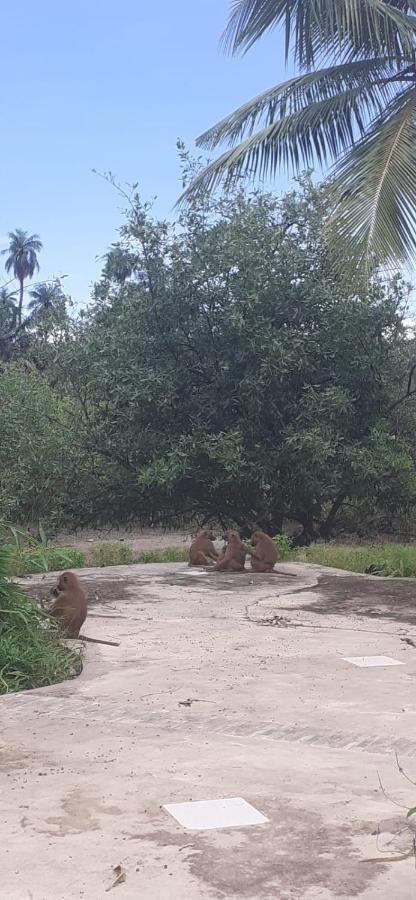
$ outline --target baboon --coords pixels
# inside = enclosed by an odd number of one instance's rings
[[[284,572],[273,569],[278,558],[277,548],[273,540],[265,533],[261,531],[255,531],[251,537],[251,546],[244,544],[244,549],[250,556],[250,561],[252,570],[258,573],[271,573],[277,575],[284,575],[287,577],[296,577],[295,573]]]
[[[252,546],[248,545],[244,545],[245,549],[250,556],[251,567],[253,571],[264,573],[272,571],[278,558],[277,549],[273,540],[265,533],[261,531],[257,531],[252,534],[250,541]]]
[[[198,533],[195,539],[191,544],[189,552],[189,566],[213,566],[213,561],[217,560],[219,555],[213,543],[215,539],[215,534],[209,530],[203,530]]]
[[[220,558],[214,566],[214,570],[219,571],[224,571],[239,572],[244,571],[246,554],[244,546],[237,531],[227,531],[224,537],[227,542],[225,550]]]
[[[86,594],[82,587],[78,578],[73,572],[65,572],[60,575],[57,585],[54,591],[55,599],[48,613],[54,618],[58,619],[60,627],[64,636],[68,638],[78,638],[79,632],[87,616],[87,609]]]
[[[118,643],[92,638],[78,634],[87,616],[87,608],[86,593],[83,589],[79,580],[75,573],[67,571],[61,574],[56,587],[52,592],[55,598],[47,613],[57,620],[64,637],[68,639],[77,639],[87,642],[98,643],[113,646],[119,646]]]

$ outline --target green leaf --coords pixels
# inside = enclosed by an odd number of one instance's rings
[[[356,145],[337,167],[337,177],[334,187],[340,199],[333,220],[333,232],[339,242],[346,247],[358,266],[364,263],[368,269],[375,263],[386,262],[394,265],[397,261],[414,257],[416,249],[416,87],[412,86],[391,102],[384,114],[375,124],[368,137]]]
[[[286,58],[292,57],[302,67],[308,67],[324,57],[339,55],[350,58],[387,52],[393,59],[404,55],[411,59],[414,34],[414,20],[407,13],[410,4],[403,0],[397,0],[394,4],[381,0],[306,0],[233,0],[228,24],[223,36],[223,45],[232,52],[247,51],[267,32],[280,25],[284,27],[286,38]]]

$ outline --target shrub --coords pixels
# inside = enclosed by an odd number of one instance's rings
[[[276,545],[278,553],[278,560],[286,560],[291,558],[291,539],[287,535],[283,534],[278,534],[272,539]]]

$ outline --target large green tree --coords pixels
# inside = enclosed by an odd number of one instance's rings
[[[199,137],[197,144],[211,150],[225,143],[230,147],[196,176],[187,193],[214,188],[222,179],[231,181],[244,175],[272,176],[280,166],[305,167],[316,161],[322,166],[335,162],[333,188],[337,202],[333,214],[335,227],[332,232],[355,261],[369,268],[380,261],[414,260],[416,243],[416,0],[233,0],[230,18],[224,37],[226,46],[234,53],[247,50],[266,33],[277,26],[284,26],[286,54],[297,67],[300,74],[266,90],[234,111]]]
[[[343,505],[370,497],[375,503],[397,505],[416,495],[415,470],[408,443],[391,432],[390,407],[406,393],[409,377],[405,335],[401,320],[406,291],[400,280],[384,284],[375,277],[367,289],[348,266],[343,274],[334,271],[320,234],[332,211],[328,186],[314,187],[308,178],[281,200],[269,194],[232,192],[213,200],[201,197],[182,212],[178,229],[154,220],[135,195],[120,239],[135,259],[127,278],[105,266],[103,279],[96,287],[96,304],[81,323],[76,342],[69,343],[59,362],[66,369],[68,386],[79,406],[82,431],[88,438],[90,450],[113,469],[105,499],[113,514],[166,523],[191,518],[260,526],[274,534],[287,516],[302,524],[304,539],[330,534]]]
[[[30,235],[25,231],[21,229],[16,229],[16,232],[9,232],[9,247],[1,252],[7,255],[5,266],[7,272],[13,272],[14,276],[19,281],[19,298],[17,310],[17,323],[19,327],[22,323],[23,306],[24,292],[24,283],[27,278],[32,278],[35,272],[39,270],[38,254],[42,249],[42,242],[37,234]]]

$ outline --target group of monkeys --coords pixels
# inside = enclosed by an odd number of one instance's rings
[[[276,545],[272,539],[265,533],[261,531],[256,531],[251,535],[250,544],[243,543],[237,531],[227,531],[224,536],[225,546],[219,553],[214,546],[215,534],[209,530],[204,530],[199,532],[197,536],[190,546],[189,561],[190,566],[208,566],[214,571],[242,572],[245,568],[246,555],[250,556],[251,569],[258,573],[268,573],[272,572],[278,557]]]
[[[214,545],[215,535],[211,530],[204,530],[199,532],[189,548],[189,564],[193,566],[205,566],[214,571],[240,572],[245,569],[246,554],[250,556],[251,568],[254,572],[267,573],[273,571],[277,558],[276,544],[265,532],[257,531],[252,534],[249,545],[244,544],[236,531],[229,531],[224,535],[225,545],[221,551],[217,551]],[[60,576],[56,587],[52,592],[54,598],[51,604],[46,610],[47,614],[56,620],[64,637],[71,639],[77,638],[90,642],[118,646],[116,643],[83,636],[78,634],[87,616],[87,596],[76,574],[72,572],[64,572]]]

